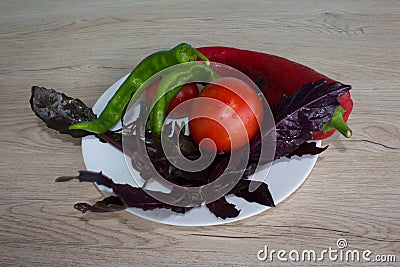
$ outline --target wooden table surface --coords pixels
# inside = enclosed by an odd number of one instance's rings
[[[0,78],[1,88],[0,167],[0,266],[254,266],[279,265],[284,263],[276,258],[271,262],[257,260],[257,252],[267,245],[269,249],[292,251],[335,249],[338,238],[346,238],[348,249],[371,250],[374,255],[395,255],[400,262],[400,153],[399,115],[400,107],[399,79],[400,73],[400,1],[252,1],[245,5],[243,1],[119,1],[0,1]],[[351,85],[355,107],[349,121],[354,133],[352,138],[346,139],[336,134],[324,143],[331,146],[321,155],[306,182],[290,197],[275,208],[245,220],[220,226],[198,227],[175,227],[147,221],[124,211],[110,214],[79,213],[71,207],[78,201],[94,202],[102,197],[95,186],[75,182],[55,184],[55,177],[75,174],[84,168],[80,141],[47,129],[29,108],[30,86],[38,85],[57,89],[90,105],[113,83],[128,72],[146,55],[154,51],[169,48],[183,41],[199,46],[222,45],[261,51],[282,56],[311,67],[335,79]],[[353,264],[326,259],[320,263],[302,262],[298,265],[328,264],[339,265]],[[376,267],[395,263],[375,263]]]

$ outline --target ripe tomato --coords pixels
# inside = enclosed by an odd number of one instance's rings
[[[199,90],[196,83],[186,83],[178,93],[172,100],[169,105],[167,109],[166,114],[169,114],[175,107],[184,102],[190,99],[197,97],[199,94]],[[189,110],[184,110],[180,109],[175,112],[174,112],[172,117],[175,118],[181,118],[187,116],[188,116]]]
[[[257,133],[263,117],[263,104],[261,98],[252,87],[240,79],[231,77],[222,77],[205,86],[198,98],[194,99],[189,115],[189,129],[192,137],[197,144],[205,138],[211,139],[214,143],[218,152],[235,150],[242,147],[252,139]],[[204,149],[214,149],[211,143],[204,143]]]
[[[187,100],[197,97],[199,94],[199,90],[196,83],[186,83],[182,88],[178,94],[173,98],[168,107],[166,112],[167,116],[175,107],[184,102]],[[160,81],[160,79],[151,84],[146,90],[145,93],[145,97],[147,101],[151,102],[157,90],[158,85]],[[180,109],[170,115],[170,117],[175,118],[181,118],[187,116],[188,116],[189,111],[187,110]]]

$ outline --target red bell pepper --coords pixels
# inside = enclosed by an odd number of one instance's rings
[[[281,57],[273,55],[258,52],[227,47],[203,47],[197,49],[211,61],[226,64],[239,70],[245,74],[257,84],[260,88],[271,107],[275,107],[284,95],[291,95],[308,82],[315,82],[324,78],[329,83],[334,82],[334,80],[308,67]],[[351,137],[351,131],[345,123],[348,119],[353,107],[353,103],[349,92],[340,97],[339,102],[344,110],[336,120],[332,121],[331,125],[347,137]],[[330,130],[326,133],[320,132],[314,133],[313,138],[315,140],[325,139],[333,134],[335,130]]]

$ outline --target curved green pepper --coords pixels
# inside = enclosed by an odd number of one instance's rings
[[[185,84],[191,82],[210,82],[218,78],[218,74],[213,69],[206,65],[198,62],[182,64],[176,66],[167,74],[163,77],[158,86],[153,101],[153,106],[150,115],[150,126],[153,132],[154,133],[160,135],[162,131],[167,108],[172,100]]]
[[[121,119],[123,112],[130,100],[133,94],[145,81],[158,72],[166,68],[177,64],[195,61],[198,57],[203,60],[209,63],[208,59],[198,51],[184,42],[169,50],[156,52],[150,55],[141,61],[122,84],[109,101],[100,115],[96,120],[89,122],[83,122],[69,126],[69,130],[77,129],[84,130],[98,134],[105,133]]]

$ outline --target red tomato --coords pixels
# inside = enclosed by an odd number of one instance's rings
[[[197,144],[205,138],[211,139],[214,143],[218,152],[235,150],[242,147],[252,139],[257,133],[263,117],[263,104],[261,98],[252,87],[240,79],[231,77],[222,77],[205,86],[198,98],[194,99],[189,116],[189,129],[192,137]],[[204,143],[204,149],[213,149],[212,143]]]
[[[172,100],[169,105],[167,109],[166,114],[169,114],[175,107],[184,102],[190,99],[197,97],[199,94],[199,90],[196,83],[186,83],[178,93]],[[173,114],[172,118],[181,118],[187,116],[188,116],[189,110],[184,110],[180,109],[173,113]]]
[[[199,91],[196,83],[186,83],[182,88],[178,94],[173,98],[169,105],[167,109],[166,114],[169,114],[175,107],[184,102],[187,100],[197,97],[199,95]],[[152,101],[157,89],[160,79],[151,84],[146,90],[145,93],[145,97],[148,102]],[[188,110],[187,110],[180,109],[173,113],[172,119],[173,118],[181,118],[187,116],[189,112]]]
[[[146,101],[150,103],[151,103],[154,97],[157,90],[158,85],[161,79],[160,77],[159,79],[158,79],[145,89],[144,96]]]

